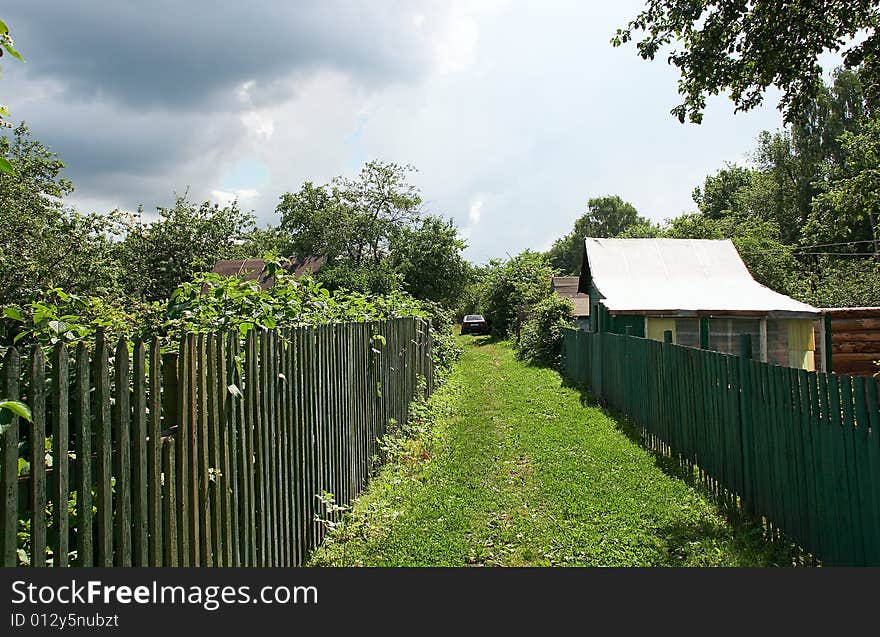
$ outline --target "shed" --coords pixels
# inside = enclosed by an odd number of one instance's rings
[[[211,271],[224,276],[238,276],[248,280],[254,280],[260,283],[261,288],[266,289],[272,285],[272,279],[265,274],[265,263],[263,259],[236,259],[217,261]],[[290,258],[282,261],[282,265],[287,273],[298,277],[307,272],[314,274],[324,265],[327,257],[323,256],[310,256]]]
[[[573,314],[580,328],[585,330],[589,330],[589,323],[590,303],[588,294],[583,293],[578,291],[579,281],[578,277],[553,277],[551,281],[551,289],[556,295],[570,300],[574,308]]]
[[[754,359],[774,364],[811,370],[815,368],[814,355],[816,342],[812,322],[822,313],[818,309],[771,290],[755,281],[730,240],[667,239],[621,239],[587,238],[578,289],[590,298],[591,330],[625,333],[628,326],[634,335],[663,341],[665,331],[670,331],[676,344],[734,354],[739,353],[739,335],[751,334]]]

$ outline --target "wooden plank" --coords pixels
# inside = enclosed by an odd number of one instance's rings
[[[831,339],[833,344],[852,342],[870,342],[877,343],[880,348],[880,330],[863,331],[833,331]]]
[[[226,339],[225,350],[226,362],[225,360],[226,376],[223,385],[225,389],[225,436],[228,452],[228,488],[228,507],[230,520],[231,550],[230,564],[235,567],[243,566],[242,520],[240,514],[240,482],[242,478],[240,471],[243,467],[240,436],[241,420],[239,416],[241,404],[241,382],[237,367],[238,341],[236,334],[229,333]]]
[[[69,493],[70,489],[69,466],[69,364],[67,348],[61,341],[54,346],[52,354],[52,406],[55,417],[55,424],[53,448],[53,481],[52,486],[53,522],[55,542],[52,547],[54,567],[69,567],[69,537],[70,533],[69,514]]]
[[[214,334],[206,336],[207,358],[207,407],[208,429],[207,444],[209,471],[208,487],[210,502],[210,534],[213,551],[213,565],[225,567],[225,548],[223,542],[223,523],[221,517],[223,513],[223,465],[220,447],[221,430],[220,419],[219,357],[218,336]]]
[[[192,362],[189,346],[191,335],[187,335],[180,340],[177,362],[177,413],[175,419],[177,426],[173,456],[175,460],[175,496],[177,515],[175,525],[177,540],[177,564],[186,567],[191,566],[190,555],[190,520],[191,516],[190,493],[187,480],[190,472],[190,460],[188,451],[190,436],[189,431],[191,426],[189,422],[190,405],[192,401],[192,390],[190,369]]]
[[[256,565],[264,567],[269,566],[268,553],[268,540],[266,524],[267,520],[266,512],[267,504],[265,466],[265,435],[263,430],[264,416],[264,411],[262,403],[264,394],[261,367],[258,361],[261,348],[262,335],[258,335],[254,332],[250,351],[248,387],[253,390],[253,419],[254,438],[253,442],[254,466],[254,484],[256,528],[257,558]]]
[[[222,536],[221,542],[223,547],[223,566],[237,566],[233,557],[234,550],[233,545],[233,518],[237,516],[237,512],[232,505],[232,482],[234,475],[233,431],[230,426],[233,418],[231,400],[232,396],[228,389],[230,376],[228,365],[229,335],[217,335],[217,361],[218,377],[216,386],[220,437],[219,446],[220,477],[216,488],[220,491],[221,509],[221,517],[220,532]]]
[[[202,566],[202,537],[201,482],[200,426],[199,415],[200,401],[199,384],[200,362],[198,348],[198,334],[187,334],[186,341],[188,363],[186,367],[188,396],[187,401],[185,449],[181,449],[178,453],[186,451],[188,473],[177,477],[185,484],[187,492],[186,504],[189,508],[189,525],[185,532],[189,543],[188,563],[192,566]]]
[[[176,483],[175,469],[178,464],[175,457],[175,441],[172,437],[164,440],[162,447],[164,484],[163,493],[163,527],[164,547],[163,560],[164,566],[180,566],[178,551],[180,544],[177,540],[177,525],[178,517],[176,496],[180,492]]]
[[[844,428],[841,406],[839,378],[835,375],[829,375],[828,380],[828,392],[829,426],[831,430],[832,450],[834,454],[834,474],[835,494],[838,501],[837,510],[842,540],[839,565],[855,565],[854,557],[857,552],[854,534],[854,527],[851,509],[849,505],[851,496],[847,469],[846,450],[848,445],[847,434]]]
[[[282,566],[293,566],[292,543],[292,511],[290,503],[292,477],[290,451],[290,408],[289,404],[290,390],[290,370],[288,362],[288,356],[290,348],[289,331],[285,329],[278,333],[278,346],[279,374],[278,379],[279,395],[276,409],[279,415],[279,426],[281,434],[281,444],[279,448],[279,453],[281,473],[282,533],[283,540],[282,549]]]
[[[84,343],[77,344],[75,366],[73,427],[75,439],[76,467],[75,486],[77,495],[76,544],[77,557],[75,563],[78,567],[90,567],[94,564],[93,542],[92,455],[92,437],[90,391],[91,386],[89,354]]]
[[[865,330],[867,331],[880,330],[880,318],[832,318],[832,333],[839,331],[856,331]]]
[[[867,399],[866,406],[869,426],[866,443],[869,463],[870,476],[880,476],[880,424],[880,399],[877,384],[872,379],[865,381]],[[875,556],[880,555],[880,484],[874,481],[872,487],[874,497],[871,507],[874,512],[877,526],[872,536],[872,544]]]
[[[270,539],[270,566],[280,566],[280,545],[282,541],[280,530],[278,458],[277,454],[279,443],[278,422],[276,408],[277,386],[278,381],[276,363],[275,330],[267,330],[265,334],[263,353],[265,357],[261,359],[265,382],[265,407],[267,416],[266,427],[266,455],[268,468],[267,479],[269,512],[270,516],[269,525]]]
[[[258,415],[257,403],[259,398],[256,365],[256,332],[252,330],[247,333],[245,350],[246,366],[244,383],[245,387],[245,419],[243,425],[244,432],[242,438],[245,444],[243,448],[244,464],[243,476],[246,482],[243,492],[242,519],[246,520],[245,529],[245,544],[247,548],[247,566],[258,566],[257,554],[259,543],[257,517],[259,478],[256,468],[256,451],[255,442],[258,438],[256,427]]]
[[[858,504],[861,516],[861,535],[863,543],[864,557],[863,565],[880,565],[880,540],[880,511],[874,505],[877,500],[876,490],[878,486],[875,478],[878,474],[874,472],[870,455],[870,446],[873,442],[869,435],[870,424],[868,414],[866,378],[852,378],[853,385],[855,430],[853,440],[858,489]]]
[[[18,565],[17,549],[18,513],[19,503],[18,476],[19,418],[10,412],[7,416],[10,424],[0,438],[0,450],[2,450],[2,471],[0,471],[0,542],[2,554],[2,566],[13,567]],[[10,400],[19,400],[20,355],[15,347],[9,347],[3,362],[3,371],[4,397]]]
[[[31,451],[30,456],[29,507],[31,515],[30,537],[31,541],[31,567],[46,567],[46,468],[45,464],[46,446],[46,382],[46,361],[40,345],[35,345],[31,352],[30,380],[31,384],[30,404],[33,421],[31,425],[30,446]]]
[[[880,342],[854,340],[844,342],[838,342],[833,344],[831,350],[835,357],[839,354],[870,354],[874,356],[875,360],[880,359]]]
[[[164,371],[158,338],[154,337],[150,342],[149,351],[149,442],[147,447],[148,457],[148,513],[150,565],[156,567],[162,566],[163,562],[162,488],[162,449],[161,434],[162,412],[162,378]],[[176,387],[176,356],[174,371]],[[176,411],[176,404],[172,409]]]
[[[131,430],[129,372],[130,366],[128,346],[124,340],[120,340],[115,350],[115,404],[112,411],[113,417],[112,423],[116,452],[113,457],[113,471],[115,479],[115,509],[114,513],[115,547],[115,566],[132,566],[131,491]]]
[[[873,363],[877,358],[877,354],[873,352],[869,352],[867,353],[835,353],[833,359],[835,370],[840,366],[857,364],[866,362]]]
[[[309,425],[307,433],[308,441],[307,445],[308,463],[308,482],[306,494],[308,537],[307,551],[313,550],[317,546],[319,539],[318,525],[314,518],[317,511],[317,502],[316,495],[320,492],[318,464],[320,460],[319,451],[319,423],[317,397],[318,378],[317,373],[317,345],[318,333],[316,327],[308,327],[306,332],[307,364],[306,370]]]
[[[95,406],[94,414],[97,451],[95,469],[97,520],[97,566],[109,567],[113,565],[113,523],[111,473],[111,436],[110,397],[111,391],[109,375],[109,353],[104,332],[100,330],[97,335],[95,353],[93,361],[95,368],[94,376],[95,388],[94,394]]]
[[[852,523],[852,530],[854,551],[853,560],[856,565],[865,565],[865,557],[864,538],[862,534],[863,525],[862,521],[863,513],[860,504],[858,476],[854,405],[852,378],[848,376],[841,376],[839,380],[841,400],[842,422],[842,431],[844,440],[845,466],[848,484],[850,515]]]
[[[213,567],[213,547],[211,533],[211,503],[209,493],[209,475],[211,467],[209,459],[209,450],[207,378],[207,336],[201,332],[196,339],[196,358],[197,416],[196,439],[196,464],[197,470],[193,478],[198,485],[198,527],[197,532],[199,551],[199,559],[194,562],[201,566]]]
[[[146,352],[142,339],[137,337],[133,346],[133,410],[132,414],[133,434],[132,457],[132,499],[133,549],[132,562],[134,566],[146,566],[150,565],[148,540],[149,534],[147,450],[148,438],[147,426],[146,361]]]

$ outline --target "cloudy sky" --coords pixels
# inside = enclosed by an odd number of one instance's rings
[[[477,263],[530,248],[543,250],[570,228],[590,197],[619,193],[644,215],[659,221],[692,209],[691,190],[725,161],[743,161],[760,131],[780,126],[774,97],[761,109],[737,116],[723,97],[711,102],[702,126],[681,125],[668,112],[677,103],[676,72],[663,61],[643,62],[632,47],[611,48],[609,37],[639,11],[642,1],[461,1],[281,2],[81,0],[63,3],[46,0],[5,0],[2,13],[27,63],[3,60],[0,96],[15,118],[27,120],[37,138],[60,154],[77,189],[71,202],[82,211],[164,206],[188,189],[191,199],[227,201],[235,197],[264,224],[278,222],[274,210],[280,193],[297,189],[304,181],[325,182],[337,175],[354,175],[367,159],[415,164],[426,211],[453,217],[470,242],[466,256]]]

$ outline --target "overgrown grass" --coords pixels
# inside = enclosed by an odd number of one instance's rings
[[[620,424],[598,407],[582,403],[579,392],[563,386],[558,372],[519,363],[509,343],[475,339],[444,387],[421,409],[410,437],[394,444],[393,457],[353,508],[346,524],[339,526],[311,561],[314,565],[437,566],[485,565],[530,566],[791,565],[793,556],[784,544],[764,541],[760,526],[730,525],[715,505],[692,486],[664,470],[663,463],[628,437]]]

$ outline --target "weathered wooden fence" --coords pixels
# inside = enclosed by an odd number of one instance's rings
[[[696,466],[718,496],[737,503],[747,511],[764,519],[828,565],[880,565],[880,412],[876,384],[869,379],[779,367],[739,357],[623,335],[570,331],[564,333],[563,362],[566,375],[632,419],[652,446],[690,467]]]
[[[332,492],[338,505],[347,503],[364,488],[389,421],[406,421],[409,404],[418,392],[432,390],[431,338],[427,324],[413,318],[377,323],[357,323],[249,332],[242,345],[237,335],[189,334],[175,354],[161,354],[157,342],[120,342],[113,347],[99,336],[93,348],[56,346],[47,360],[40,347],[24,356],[11,347],[2,363],[3,397],[23,399],[33,410],[33,424],[15,420],[0,438],[0,558],[5,567],[27,562],[34,566],[282,566],[302,564],[310,550],[322,541],[326,526],[316,516],[332,518],[316,496]]]

